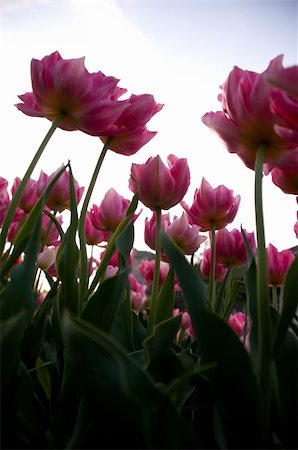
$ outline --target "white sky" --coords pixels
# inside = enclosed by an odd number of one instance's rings
[[[136,154],[128,157],[108,152],[91,201],[99,205],[107,189],[113,187],[126,198],[133,198],[128,183],[131,163],[145,163],[149,156],[160,154],[163,160],[171,153],[188,159],[191,172],[191,185],[185,199],[190,204],[203,175],[215,187],[223,183],[242,198],[238,214],[229,228],[239,228],[241,223],[248,231],[254,230],[253,190],[254,172],[245,167],[236,155],[229,154],[217,136],[201,123],[201,116],[207,112],[221,109],[217,96],[220,84],[224,82],[234,65],[258,72],[264,71],[270,60],[283,52],[285,66],[297,64],[297,1],[288,0],[264,1],[243,0],[233,1],[217,0],[0,0],[0,55],[1,61],[0,82],[1,90],[0,113],[0,175],[12,183],[14,176],[22,176],[50,125],[46,119],[26,117],[13,106],[19,101],[16,95],[31,91],[30,62],[33,57],[39,59],[58,49],[63,58],[86,57],[86,67],[91,72],[100,70],[106,75],[111,75],[121,79],[119,85],[128,89],[128,94],[150,93],[165,107],[148,124],[149,129],[158,131],[156,137]],[[75,176],[81,186],[87,186],[102,146],[98,139],[81,133],[58,130],[52,138],[33,175],[36,180],[41,169],[49,174],[70,158]],[[267,244],[270,242],[281,250],[298,244],[293,230],[297,207],[294,195],[284,195],[271,181],[271,175],[264,179],[264,201]],[[143,224],[146,216],[151,217],[151,212],[144,207],[136,225],[136,249],[147,249],[143,239]],[[172,211],[180,215],[182,208],[178,206]]]

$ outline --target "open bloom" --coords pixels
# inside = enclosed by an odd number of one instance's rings
[[[46,202],[46,206],[51,210],[61,212],[66,209],[70,209],[70,191],[69,172],[64,171],[55,183],[50,192]],[[42,171],[41,170],[39,178],[37,181],[36,189],[38,195],[41,195],[44,190],[48,185],[53,178],[60,169],[59,168],[49,176]],[[82,196],[85,189],[84,187],[80,187],[77,181],[74,178],[73,180],[77,205],[80,201]]]
[[[286,275],[288,270],[294,259],[294,255],[291,250],[284,250],[279,252],[276,247],[271,244],[269,244],[267,248],[267,258],[268,266],[269,286],[282,286]]]
[[[106,136],[101,136],[101,140],[105,143],[108,136],[113,137],[109,143],[108,148],[117,153],[127,155],[131,155],[135,153],[155,136],[156,132],[150,131],[147,129],[146,125],[153,115],[162,109],[163,105],[156,103],[153,96],[149,94],[143,94],[141,95],[133,95],[126,101],[129,105],[120,116],[112,125],[110,129],[106,131]]]
[[[239,230],[235,229],[229,231],[225,228],[220,230],[216,234],[216,258],[219,263],[225,267],[238,267],[246,264],[248,259],[246,250],[242,234]],[[251,249],[254,254],[256,249],[256,244],[253,232],[249,233],[244,230],[249,244]]]
[[[261,144],[266,144],[265,159],[265,172],[269,172],[272,168],[280,163],[291,151],[294,145],[291,145],[276,132],[275,125],[279,120],[277,115],[271,106],[270,98],[274,88],[267,82],[266,77],[270,74],[282,69],[282,62],[283,56],[279,55],[271,61],[267,69],[262,74],[234,67],[224,84],[221,86],[222,92],[218,97],[222,104],[222,111],[212,112],[205,114],[202,118],[203,123],[215,131],[225,143],[229,152],[238,154],[247,167],[254,169],[257,150]]]
[[[167,159],[169,167],[165,166],[159,156],[149,158],[145,164],[132,164],[131,169],[131,176],[129,182],[129,187],[134,193],[139,189],[140,197],[140,201],[146,206],[153,210],[159,209],[163,209],[167,210],[179,203],[186,193],[190,182],[190,173],[186,158],[180,159],[173,155],[169,155]]]
[[[121,221],[125,218],[127,209],[130,204],[130,200],[126,199],[122,196],[118,194],[114,188],[110,188],[106,193],[102,201],[98,207],[95,203],[92,207],[90,211],[90,218],[94,227],[99,230],[104,231],[110,232],[114,232]],[[132,219],[136,219],[138,215],[134,214]]]
[[[186,212],[190,224],[195,224],[199,226],[201,231],[210,231],[214,226],[214,229],[224,228],[227,224],[232,222],[234,219],[238,210],[240,201],[240,196],[238,195],[234,198],[233,191],[227,188],[223,185],[221,185],[216,188],[212,188],[210,184],[203,177],[200,188],[196,189],[192,206],[190,207],[183,201],[180,203]]]
[[[280,69],[270,73],[266,76],[266,80],[274,86],[280,88],[279,90],[273,91],[271,95],[272,109],[281,120],[275,125],[275,129],[278,134],[285,139],[298,145],[298,65]]]
[[[99,136],[105,133],[129,105],[129,103],[117,99],[127,91],[116,86],[119,80],[111,76],[106,76],[101,72],[89,73],[84,64],[84,58],[72,59],[63,59],[57,51],[56,51],[40,60],[32,59],[31,64],[32,91],[19,96],[22,102],[14,105],[26,115],[37,117],[44,117],[52,121],[62,112],[66,115],[58,126],[67,131],[80,130],[91,135]]]

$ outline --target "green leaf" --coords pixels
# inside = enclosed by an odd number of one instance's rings
[[[117,247],[119,251],[120,263],[120,268],[117,274],[113,277],[106,279],[93,294],[85,306],[82,313],[82,318],[87,321],[107,332],[109,332],[111,328],[119,310],[121,302],[124,301],[125,296],[129,289],[128,281],[129,265],[128,263],[129,257],[133,243],[133,224],[130,222],[122,232],[116,242]],[[125,315],[130,324],[126,322],[128,336],[130,341],[132,341],[132,321],[129,298],[127,299],[129,311]]]
[[[51,396],[51,381],[50,376],[45,363],[44,363],[40,357],[37,357],[36,364],[36,372],[37,378],[48,400],[50,400]]]
[[[22,340],[24,330],[28,322],[28,317],[25,310],[22,310],[5,320],[1,321],[0,335],[1,339],[1,393],[5,393],[9,385],[10,384],[17,369],[19,358],[19,350]]]
[[[225,438],[228,448],[233,447],[240,448],[243,444],[243,436],[246,436],[246,445],[251,448],[261,445],[260,413],[260,397],[256,379],[253,373],[250,359],[243,345],[237,336],[224,321],[210,311],[206,301],[205,291],[201,280],[179,249],[166,234],[161,232],[162,246],[177,276],[187,304],[195,334],[198,339],[200,356],[208,363],[215,363],[219,366],[210,373],[210,380],[212,384],[221,424],[225,434]],[[246,408],[241,408],[241,414],[239,414],[239,398]],[[221,430],[215,429],[219,438]],[[250,433],[253,428],[254,434]]]
[[[175,339],[177,333],[181,322],[181,315],[177,315],[158,324],[154,326],[154,331],[153,335],[145,339],[144,344],[144,348],[146,356],[147,362],[146,366],[149,371],[153,370],[159,366],[160,362],[164,357],[171,347],[172,344]]]
[[[78,272],[79,250],[76,241],[76,235],[78,224],[78,218],[74,180],[71,169],[69,166],[70,199],[70,204],[71,218],[69,227],[64,236],[58,250],[57,257],[57,264],[59,277],[61,284],[59,294],[60,309],[67,307],[73,314],[79,314],[80,310],[79,300],[78,279]]]
[[[150,378],[123,350],[111,337],[101,330],[79,320],[66,315],[63,322],[63,332],[68,366],[71,370],[65,388],[70,398],[75,392],[85,403],[84,411],[80,410],[80,423],[83,422],[82,435],[76,436],[77,442],[71,442],[72,448],[77,448],[78,443],[83,448],[124,448],[188,448],[197,448],[199,443],[192,429],[188,426],[177,412],[166,395],[159,391]],[[115,429],[118,433],[111,433],[110,429]],[[76,428],[80,427],[77,421]]]
[[[164,283],[163,284],[159,294],[157,303],[156,322],[157,323],[161,322],[172,317],[173,313],[175,299],[174,280],[174,270],[170,267],[168,274]]]
[[[274,345],[274,352],[277,352],[282,342],[286,335],[288,329],[290,325],[297,310],[298,302],[298,254],[290,266],[286,277],[283,290],[283,294],[282,307],[280,319],[278,325],[275,336]]]
[[[36,258],[38,253],[41,231],[41,219],[39,219],[35,224],[26,247],[24,261],[12,270],[11,279],[7,285],[3,290],[1,294],[1,318],[6,319],[19,312],[22,309],[26,310],[29,318],[30,317],[34,308],[35,293],[32,291],[36,272]]]

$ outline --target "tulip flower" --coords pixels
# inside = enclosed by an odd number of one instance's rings
[[[145,94],[141,95],[132,95],[127,101],[129,105],[121,115],[115,122],[110,129],[105,132],[107,137],[101,136],[101,140],[106,144],[109,135],[114,137],[108,144],[108,148],[114,152],[126,155],[131,155],[135,153],[155,136],[156,132],[149,131],[145,125],[151,118],[155,114],[162,109],[163,105],[156,103],[153,96],[149,94]]]
[[[145,242],[151,249],[155,250],[156,240],[156,212],[154,211],[150,220],[147,218],[145,219],[144,238]],[[165,213],[167,214],[161,214],[161,230],[166,231],[168,226],[170,223],[170,217],[169,213]]]
[[[202,118],[203,123],[216,132],[225,143],[229,152],[237,154],[249,169],[255,169],[256,154],[261,145],[265,146],[264,163],[265,161],[264,172],[268,173],[292,152],[293,147],[275,131],[275,124],[280,120],[272,108],[270,98],[275,88],[270,85],[265,78],[283,68],[282,63],[283,56],[279,55],[271,61],[267,69],[262,74],[234,67],[222,87],[222,92],[219,96],[222,106],[222,111],[206,113]]]
[[[223,228],[234,220],[239,207],[240,199],[240,195],[234,196],[233,191],[227,188],[223,185],[221,185],[216,188],[212,188],[210,184],[203,177],[200,188],[195,191],[193,204],[190,208],[184,201],[180,202],[186,212],[190,224],[194,224],[199,226],[201,231],[210,231],[214,226],[214,229],[218,229]]]
[[[175,216],[171,224],[168,225],[166,231],[167,233],[172,239],[180,248],[185,255],[191,255],[197,251],[202,242],[206,241],[206,237],[199,234],[200,227],[196,225],[190,225],[187,215],[183,212],[180,218]]]
[[[99,230],[104,231],[110,232],[114,232],[121,221],[125,218],[127,209],[130,204],[130,200],[126,199],[122,196],[118,194],[114,188],[110,188],[106,193],[102,201],[98,207],[95,203],[92,207],[90,211],[90,218],[94,227]],[[138,215],[133,215],[133,220],[137,218]]]
[[[37,202],[39,195],[36,189],[37,185],[36,181],[30,178],[23,193],[19,202],[18,207],[24,211],[25,213],[29,213]],[[15,192],[21,181],[19,177],[15,177],[13,185],[11,189],[12,194],[13,196]]]
[[[246,332],[250,332],[250,326],[249,319],[244,312],[238,312],[230,315],[227,321],[228,324],[231,328],[240,338],[243,337],[246,327]]]
[[[272,92],[271,97],[271,101],[272,109],[281,120],[275,125],[275,131],[282,137],[290,142],[298,145],[298,65],[291,67],[280,69],[270,73],[266,76],[266,80],[271,84],[281,89]]]
[[[284,282],[285,277],[289,268],[291,264],[294,259],[294,255],[291,250],[284,250],[279,252],[276,247],[271,244],[269,244],[267,248],[267,255],[269,278],[269,286],[282,286]]]
[[[281,189],[284,193],[298,195],[298,150],[295,153],[295,161],[292,160],[292,164],[289,163],[282,167],[276,167],[272,170],[271,174],[273,183]]]
[[[207,248],[204,252],[200,264],[199,268],[201,273],[204,278],[208,280],[210,279],[211,269],[211,248]],[[224,278],[227,272],[226,268],[216,261],[215,264],[215,280],[219,282],[223,281]]]
[[[50,192],[46,202],[46,206],[51,210],[61,212],[66,209],[70,209],[70,193],[69,176],[69,172],[64,171],[55,183]],[[41,170],[39,178],[37,181],[36,190],[38,195],[41,195],[50,182],[60,169],[59,168],[49,176],[42,171]],[[83,194],[85,187],[79,187],[78,182],[73,178],[76,199],[76,203],[79,203]]]
[[[130,104],[126,101],[118,101],[118,98],[127,91],[116,86],[119,80],[110,76],[105,76],[102,72],[89,73],[84,64],[84,58],[72,59],[63,59],[57,51],[56,51],[40,60],[32,59],[31,64],[32,91],[19,96],[22,102],[14,105],[21,111],[27,115],[35,117],[44,117],[52,121],[62,113],[66,115],[59,124],[60,128],[70,131],[79,130],[91,135],[98,136],[103,135],[119,117]]]
[[[227,267],[233,267],[233,268],[241,266],[247,263],[248,259],[246,250],[242,234],[239,230],[235,229],[229,231],[225,228],[220,230],[216,234],[216,259],[222,266]],[[256,249],[256,244],[253,232],[249,233],[244,230],[249,244],[251,249],[254,254]]]
[[[45,246],[42,251],[37,256],[37,266],[42,269],[46,270],[51,267],[54,263],[56,259],[56,254],[57,252],[55,247],[51,247]]]
[[[173,155],[169,155],[167,159],[169,167],[166,167],[159,156],[149,158],[145,164],[132,164],[131,169],[131,176],[129,182],[129,187],[134,193],[139,189],[140,197],[140,201],[146,206],[153,210],[159,209],[163,209],[167,210],[179,203],[186,193],[190,182],[190,173],[186,158],[180,159]]]
[[[138,266],[138,271],[144,278],[146,282],[150,285],[154,284],[153,283],[155,264],[155,260],[143,260]],[[170,267],[169,263],[165,261],[161,261],[160,263],[159,278],[159,286],[160,288],[163,284],[168,274]],[[174,285],[175,289],[177,290],[181,290],[178,281],[175,276]]]
[[[8,190],[7,191],[8,182],[7,180],[1,177],[0,178],[0,227],[2,226],[3,220],[5,216],[7,209],[10,203],[10,200]]]
[[[90,217],[91,213],[88,210],[85,220],[85,226],[86,244],[89,245],[96,245],[104,241],[108,242],[108,233],[102,231],[95,228]]]
[[[145,284],[139,283],[135,275],[131,273],[128,276],[130,287],[130,298],[131,306],[133,311],[138,314],[142,307],[143,307],[147,300],[147,285]]]

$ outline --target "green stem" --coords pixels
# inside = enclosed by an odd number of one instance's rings
[[[87,210],[94,187],[101,167],[109,147],[112,137],[107,139],[101,152],[92,176],[88,189],[86,193],[82,207],[78,225],[78,229],[80,242],[80,298],[83,298],[88,287],[88,262],[86,245],[85,226],[85,222]]]
[[[278,304],[278,299],[277,286],[272,286],[272,303],[273,307],[277,310],[279,309]]]
[[[266,146],[261,144],[257,151],[255,166],[255,213],[257,241],[257,296],[258,318],[258,340],[259,362],[259,382],[262,399],[262,404],[263,410],[262,412],[264,436],[266,440],[269,421],[271,394],[272,356],[272,337],[269,293],[268,286],[268,276],[267,259],[265,237],[263,211],[262,190],[263,167],[264,157]]]
[[[161,250],[161,240],[160,236],[161,222],[161,209],[157,207],[156,212],[156,235],[155,252],[156,250],[155,257],[155,264],[153,282],[152,291],[150,301],[150,312],[148,326],[148,336],[151,336],[153,333],[153,328],[155,324],[156,320],[157,310],[157,305],[159,289],[160,268]]]
[[[65,112],[61,112],[52,123],[50,128],[33,158],[31,163],[28,168],[20,183],[13,196],[6,214],[5,220],[4,220],[0,237],[0,255],[2,255],[6,241],[7,234],[12,221],[16,210],[23,193],[26,187],[28,181],[42,154],[45,148],[57,127],[58,127],[62,120],[65,116]]]
[[[209,282],[208,299],[210,304],[213,308],[215,307],[216,299],[216,286],[215,275],[216,253],[216,235],[214,225],[212,222],[211,229],[211,252],[210,273]]]

